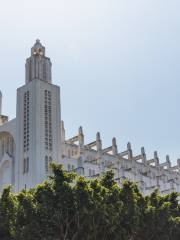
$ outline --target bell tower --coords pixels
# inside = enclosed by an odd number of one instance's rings
[[[38,39],[36,41],[31,50],[31,56],[26,61],[25,68],[26,74],[25,85],[17,89],[17,110],[16,114],[17,126],[17,138],[18,140],[16,148],[17,149],[16,158],[17,159],[15,168],[16,184],[15,189],[18,191],[24,187],[30,188],[46,179],[46,178],[49,173],[49,163],[52,161],[59,163],[61,158],[60,149],[60,124],[61,120],[60,111],[60,87],[52,84],[51,71],[52,64],[51,63],[50,58],[46,57],[45,52],[45,48]]]
[[[45,48],[41,43],[39,39],[37,39],[35,44],[34,45],[31,49],[31,57],[29,57],[26,61],[26,66],[25,64],[26,72],[26,83],[36,79],[39,79],[46,82],[51,83],[52,79],[51,78],[51,70],[52,64],[49,58],[45,56]]]

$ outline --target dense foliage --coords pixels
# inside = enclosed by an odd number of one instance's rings
[[[83,177],[78,177],[73,173],[69,173],[63,170],[61,166],[52,164],[53,174],[47,181],[33,189],[29,190],[24,190],[17,194],[12,193],[10,187],[6,188],[3,192],[0,198],[0,239],[5,240],[100,240],[180,240],[180,206],[178,203],[178,194],[174,193],[164,196],[160,196],[157,191],[153,192],[150,196],[144,197],[139,191],[136,185],[129,181],[125,181],[121,189],[114,180],[112,172],[107,172],[102,179],[88,180]]]

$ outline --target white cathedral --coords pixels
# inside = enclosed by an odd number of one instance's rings
[[[121,185],[125,178],[137,183],[140,189],[144,194],[148,194],[157,188],[163,194],[169,193],[173,191],[180,192],[180,158],[176,166],[172,166],[168,154],[165,162],[160,163],[157,152],[154,152],[154,159],[147,159],[143,146],[139,155],[134,156],[129,142],[127,148],[123,151],[119,152],[117,147],[115,138],[112,139],[112,145],[104,149],[102,146],[102,142],[99,131],[96,135],[96,139],[90,143],[85,143],[82,126],[78,129],[77,135],[69,139],[65,139],[65,133],[64,124],[61,119],[60,90],[59,86],[52,84],[51,73],[51,61],[45,54],[45,48],[38,39],[36,42],[31,49],[31,55],[26,61],[25,67],[26,75],[25,85],[17,89],[16,118],[9,121],[7,116],[2,115],[2,95],[0,91],[0,192],[7,185],[12,185],[14,191],[19,191],[24,188],[31,188],[44,181],[50,173],[49,165],[52,161],[63,165],[67,171],[74,171],[88,178],[94,178],[100,176],[106,171],[113,170],[117,182]]]

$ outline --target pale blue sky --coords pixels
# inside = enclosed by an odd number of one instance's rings
[[[162,162],[168,152],[174,162],[180,155],[180,114],[179,110],[180,96],[180,0],[50,0],[33,0],[29,1],[23,0],[0,0],[0,29],[1,33],[0,42],[0,67],[1,71],[0,86],[4,96],[3,101],[3,113],[8,115],[12,118],[15,117],[16,88],[24,84],[24,66],[25,60],[30,54],[30,49],[36,38],[40,38],[42,43],[46,46],[46,51],[53,63],[53,83],[61,86],[62,117],[65,122],[68,137],[75,134],[79,125],[83,126],[87,143],[93,140],[97,131],[101,132],[104,147],[108,146],[111,142],[112,137],[116,136],[119,150],[124,150],[127,142],[131,142],[135,153],[139,153],[140,146],[144,145],[150,159],[154,150],[158,150]]]

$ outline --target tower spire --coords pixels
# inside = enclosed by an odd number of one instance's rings
[[[38,79],[46,82],[51,83],[51,68],[52,64],[51,63],[50,58],[46,57],[45,54],[45,48],[41,43],[39,39],[37,39],[35,43],[31,49],[31,55],[26,61],[26,66],[25,64],[26,72],[26,83],[30,82],[30,81]]]

